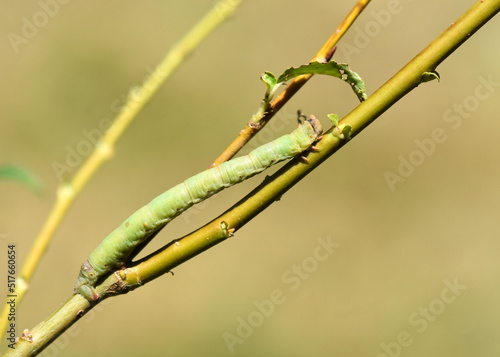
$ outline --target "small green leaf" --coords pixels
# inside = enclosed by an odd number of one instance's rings
[[[332,131],[332,135],[337,138],[341,140],[349,140],[351,136],[352,128],[352,127],[346,124],[339,124],[341,125],[335,127]]]
[[[367,98],[365,83],[357,73],[351,70],[347,64],[339,64],[333,60],[325,63],[321,62],[314,62],[294,68],[294,67],[289,68],[282,74],[278,77],[277,82],[280,83],[290,80],[300,75],[309,74],[320,74],[333,76],[341,79],[350,84],[358,99],[362,102]]]
[[[439,83],[440,79],[440,76],[438,72],[436,71],[431,71],[429,72],[424,72],[421,77],[421,83],[428,82],[436,79]]]
[[[276,77],[270,72],[264,72],[261,76],[261,80],[265,83],[268,88],[268,90],[270,90],[276,86],[277,82]]]
[[[37,177],[26,170],[23,169],[18,166],[12,165],[4,165],[0,167],[0,179],[4,179],[13,180],[21,183],[29,187],[30,189],[39,194],[42,192],[42,185],[40,181]]]
[[[277,83],[276,77],[270,72],[264,72],[260,78],[263,81],[267,88],[263,99],[261,102],[260,106],[256,113],[251,117],[250,123],[255,124],[257,128],[260,122],[265,114],[270,108],[270,103],[279,87],[279,83]]]
[[[330,120],[332,123],[334,127],[338,126],[339,116],[338,114],[330,113],[332,114],[328,114],[327,116]]]
[[[346,125],[342,127],[341,130],[343,136],[346,140],[350,139],[351,134],[352,130],[352,127],[348,125]]]

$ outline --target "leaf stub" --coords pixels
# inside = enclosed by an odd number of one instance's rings
[[[437,80],[439,83],[440,79],[440,76],[438,72],[436,71],[432,71],[428,72],[424,72],[421,77],[421,83],[430,82],[428,81]]]

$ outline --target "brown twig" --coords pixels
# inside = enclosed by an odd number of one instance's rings
[[[285,89],[277,98],[272,101],[269,109],[257,126],[254,122],[249,122],[236,138],[210,166],[211,167],[216,166],[232,158],[259,130],[264,127],[267,123],[286,103],[313,75],[309,74],[296,77]],[[338,42],[354,22],[359,15],[370,2],[370,0],[359,0],[354,7],[322,47],[310,61],[325,62],[330,60],[335,51],[335,47]]]

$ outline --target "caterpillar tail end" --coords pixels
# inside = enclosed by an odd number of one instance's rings
[[[74,293],[80,294],[84,297],[90,302],[94,302],[100,298],[100,296],[97,292],[93,285],[95,284],[93,277],[95,276],[94,271],[89,262],[85,261],[82,265],[79,275],[75,283],[74,289]]]
[[[78,286],[75,285],[74,293],[82,295],[85,298],[90,302],[92,303],[98,300],[100,297],[95,288],[85,283]]]

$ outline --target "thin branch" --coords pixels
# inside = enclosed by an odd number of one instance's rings
[[[216,27],[234,13],[241,0],[220,0],[213,7],[168,53],[153,72],[148,76],[142,85],[134,88],[130,91],[126,104],[111,125],[93,151],[70,181],[61,183],[57,191],[56,201],[47,219],[35,240],[32,247],[16,281],[17,305],[19,305],[29,287],[30,282],[36,269],[50,244],[52,238],[73,202],[102,164],[111,158],[115,144],[140,111],[184,60]],[[0,316],[0,336],[5,333],[8,320],[9,306],[5,305]]]
[[[313,75],[302,75],[291,81],[285,89],[270,105],[271,109],[262,117],[258,124],[250,121],[230,145],[224,151],[209,167],[216,166],[232,158],[260,129],[264,127],[271,118],[292,98]],[[359,0],[350,12],[321,48],[311,60],[310,62],[325,62],[330,60],[333,55],[336,45],[371,0]]]

